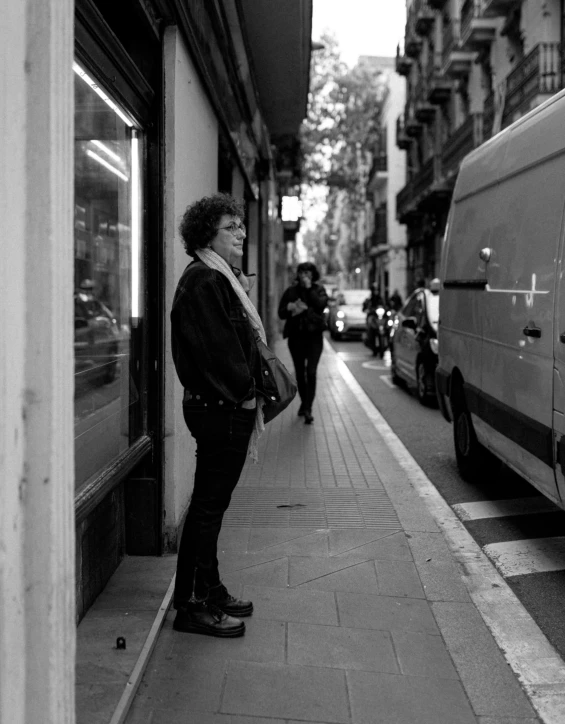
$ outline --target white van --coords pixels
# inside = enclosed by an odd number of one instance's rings
[[[460,472],[469,479],[485,473],[489,460],[485,447],[560,506],[565,508],[565,237],[564,225],[565,187],[565,92],[560,92],[468,155],[462,164],[455,187],[442,253],[439,340],[439,358],[436,376],[438,398],[443,415],[454,424],[454,444]]]

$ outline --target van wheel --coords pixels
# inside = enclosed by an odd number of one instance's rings
[[[429,375],[423,362],[420,359],[417,364],[416,373],[416,392],[417,398],[422,405],[427,406],[431,406],[436,398],[429,393]]]
[[[484,476],[489,463],[490,454],[486,448],[478,442],[470,413],[461,397],[452,405],[453,413],[453,422],[454,444],[457,466],[462,477],[468,482],[475,482],[480,476]]]

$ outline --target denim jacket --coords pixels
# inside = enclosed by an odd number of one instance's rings
[[[244,308],[229,282],[221,272],[211,269],[199,260],[188,265],[179,281],[173,302],[171,314],[173,359],[179,379],[185,389],[184,404],[206,405],[230,410],[258,394],[271,396],[277,392],[273,382],[263,368],[255,339],[255,334]]]

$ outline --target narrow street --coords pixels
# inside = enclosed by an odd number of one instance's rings
[[[390,378],[388,354],[383,361],[374,357],[359,340],[335,342],[328,337],[328,341],[338,353],[369,397],[446,501],[455,511],[477,543],[496,565],[501,574],[561,656],[565,658],[565,630],[562,625],[562,603],[565,597],[565,513],[539,494],[535,488],[508,469],[496,466],[485,478],[483,485],[471,485],[462,480],[457,470],[452,439],[452,426],[444,420],[438,409],[423,407],[408,389],[392,385]]]

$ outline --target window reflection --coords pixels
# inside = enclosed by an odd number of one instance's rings
[[[131,364],[132,334],[139,333],[140,285],[139,231],[140,221],[139,136],[126,114],[96,83],[92,76],[75,64],[75,213],[74,224],[75,246],[74,278],[75,422],[75,468],[77,488],[82,486],[129,446],[135,433],[130,423],[133,408],[140,403],[136,370],[139,366]]]

